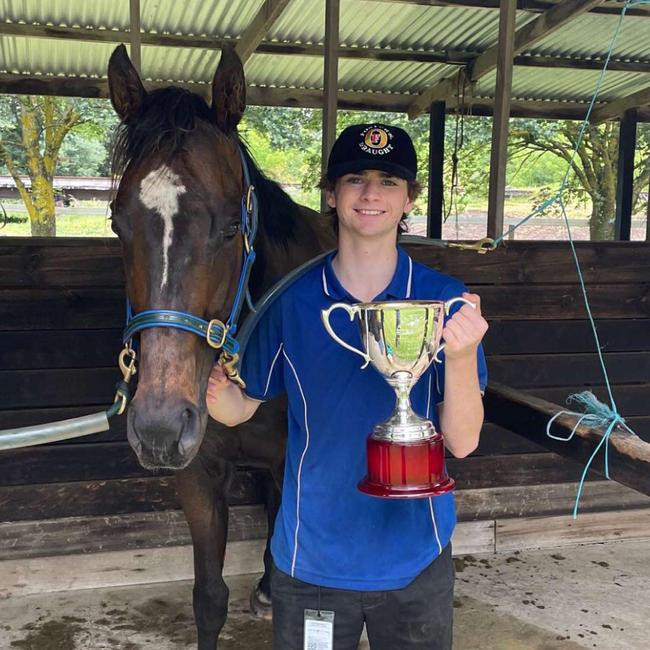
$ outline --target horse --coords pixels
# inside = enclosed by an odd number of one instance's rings
[[[225,326],[235,300],[241,302],[243,265],[250,246],[241,214],[254,191],[259,217],[255,259],[247,286],[254,301],[286,273],[334,245],[333,233],[322,216],[296,203],[260,171],[236,130],[246,106],[244,73],[241,62],[233,49],[225,47],[213,78],[211,105],[197,94],[172,86],[147,92],[123,45],[113,51],[108,66],[109,99],[121,121],[112,154],[112,172],[117,184],[112,203],[111,226],[121,242],[125,271],[127,298],[134,316],[150,310],[174,310]],[[193,332],[156,325],[139,332],[138,385],[127,414],[127,437],[144,469],[173,469],[177,494],[190,527],[194,556],[193,606],[200,650],[215,650],[228,611],[228,591],[222,575],[227,532],[229,487],[237,464],[269,467],[273,486],[266,498],[269,536],[264,557],[265,572],[251,597],[253,605],[267,611],[270,603],[270,539],[279,502],[286,438],[286,410],[280,405],[264,405],[259,409],[274,426],[261,432],[259,426],[228,429],[208,419],[205,396],[208,377],[215,360],[215,350]]]

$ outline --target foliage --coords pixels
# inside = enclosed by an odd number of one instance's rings
[[[61,152],[68,160],[77,155],[84,171],[95,173],[106,169],[107,143],[110,136],[111,124],[115,122],[107,102],[93,102],[86,100],[28,96],[2,96],[0,100],[0,164],[12,177],[29,214],[32,235],[51,236],[56,235],[55,208],[55,197],[53,181]],[[81,139],[74,150],[63,148],[65,137],[76,128]],[[85,143],[86,151],[78,152],[81,140]],[[29,176],[30,185],[25,184],[21,177]],[[92,147],[92,141],[101,143],[99,147]],[[78,173],[81,165],[77,164],[73,169]],[[94,150],[94,163],[91,154]]]

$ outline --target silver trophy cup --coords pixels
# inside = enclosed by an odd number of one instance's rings
[[[374,496],[403,498],[433,496],[445,493],[453,489],[455,483],[446,473],[444,458],[444,440],[431,421],[417,415],[411,407],[409,395],[412,388],[433,361],[441,361],[438,357],[445,344],[441,340],[445,317],[454,303],[461,302],[474,306],[470,301],[459,297],[446,301],[409,301],[360,303],[356,304],[336,303],[320,313],[327,332],[338,344],[363,358],[365,368],[371,363],[393,388],[397,397],[396,409],[388,420],[375,426],[368,440],[368,475],[359,484],[359,490]],[[330,323],[330,314],[337,309],[343,309],[353,321],[357,316],[363,349],[358,349],[342,339],[334,332]]]

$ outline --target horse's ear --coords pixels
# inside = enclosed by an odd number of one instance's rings
[[[222,131],[226,133],[233,131],[239,122],[244,112],[246,104],[246,90],[243,66],[239,57],[233,48],[225,45],[222,49],[221,58],[212,82],[212,108],[217,124]]]
[[[138,112],[146,95],[146,91],[137,72],[131,62],[125,47],[122,43],[113,52],[108,63],[108,79],[110,100],[116,112],[123,121],[127,121]]]

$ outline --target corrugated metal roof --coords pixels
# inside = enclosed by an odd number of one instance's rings
[[[460,7],[433,7],[415,3],[366,0],[341,0],[340,41],[343,46],[441,52],[448,51],[479,53],[495,43],[498,35],[498,11],[482,8]],[[144,33],[211,36],[217,39],[240,37],[263,4],[263,0],[141,0],[141,24]],[[107,60],[116,44],[5,35],[0,37],[0,71],[14,74],[105,77]],[[128,31],[129,24],[129,0],[3,0],[2,16],[6,22]],[[341,58],[339,62],[339,89],[347,91],[418,94],[454,72],[455,67],[438,63]],[[535,44],[525,54],[567,58],[602,59],[606,54],[619,17],[615,15],[585,14]],[[538,100],[589,101],[598,79],[599,71],[516,66],[513,77],[513,97]],[[258,86],[321,89],[323,84],[323,60],[317,56],[255,53],[246,64],[247,83]],[[219,57],[218,50],[144,45],[142,49],[143,77],[153,80],[210,82]],[[324,0],[292,0],[266,36],[266,41],[303,45],[324,43]],[[630,16],[625,19],[615,49],[615,59],[650,62],[650,19]],[[608,72],[600,99],[612,100],[650,85],[650,74],[636,72]],[[476,96],[493,97],[495,92],[495,73],[482,78],[475,89]],[[522,11],[517,13],[517,27],[535,19],[537,15]]]

